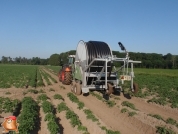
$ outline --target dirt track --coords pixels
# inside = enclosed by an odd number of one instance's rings
[[[106,132],[99,127],[104,126],[108,129],[121,132],[121,134],[131,134],[129,133],[138,134],[153,134],[157,132],[155,126],[165,125],[173,130],[178,133],[178,128],[175,126],[167,124],[163,121],[162,121],[147,115],[150,114],[158,114],[162,116],[165,120],[170,117],[178,121],[178,109],[174,109],[167,107],[163,107],[158,105],[152,104],[146,102],[142,99],[134,97],[130,99],[125,98],[122,93],[119,97],[121,99],[114,101],[118,103],[114,107],[110,108],[104,103],[93,96],[92,95],[86,96],[81,95],[76,97],[85,104],[85,108],[90,109],[99,120],[99,124],[87,119],[83,111],[78,109],[76,104],[71,102],[67,96],[67,93],[70,92],[70,86],[63,85],[59,82],[57,83],[53,83],[52,85],[43,87],[44,88],[38,88],[44,90],[52,103],[56,107],[61,102],[53,99],[53,95],[58,93],[63,96],[64,100],[68,107],[74,111],[79,117],[83,125],[87,127],[89,134],[103,134]],[[68,134],[80,134],[82,133],[75,128],[71,127],[69,120],[67,120],[65,116],[65,112],[56,113],[56,115],[59,119],[59,124],[61,125],[62,129],[61,133]],[[138,109],[137,114],[130,118],[127,113],[121,113],[121,108],[124,108],[120,104],[124,101],[128,101],[134,104],[137,109]],[[5,96],[5,92],[9,91],[13,94],[7,96],[13,99],[17,98],[21,100],[24,97],[23,92],[28,89],[21,89],[12,88],[8,89],[0,89],[0,96]],[[39,134],[48,134],[46,123],[42,120],[44,120],[44,115],[40,109],[42,121],[41,122],[41,130],[38,131]],[[57,80],[58,80],[58,77],[43,68],[44,70]],[[35,95],[31,93],[29,93],[24,96],[31,96],[35,99],[39,94]],[[52,88],[56,91],[50,93],[49,89]],[[66,89],[60,89],[61,84]],[[3,113],[2,116],[6,116]],[[2,120],[1,118],[0,122],[1,124]],[[128,109],[132,111],[129,107]],[[0,131],[3,129],[1,127]]]

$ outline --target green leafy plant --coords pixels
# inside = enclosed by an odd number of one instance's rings
[[[152,102],[158,104],[163,105],[163,106],[167,104],[166,99],[165,97],[160,98],[156,99],[154,96],[152,99],[147,101],[148,103]]]
[[[134,110],[138,110],[135,108],[135,105],[127,101],[123,101],[121,104],[122,106],[126,106]]]
[[[171,118],[168,118],[166,121],[166,123],[174,125],[178,124],[177,123],[177,121]]]
[[[121,110],[121,114],[122,113],[128,112],[128,109],[124,108],[122,108]]]
[[[67,95],[71,101],[77,103],[78,107],[76,108],[80,109],[83,109],[84,105],[84,103],[79,101],[79,99],[72,93],[68,93]]]
[[[148,115],[157,119],[160,120],[164,121],[164,120],[160,115],[156,114],[148,114]]]
[[[36,94],[38,94],[38,90],[34,89],[29,89],[28,92]]]
[[[78,115],[76,115],[73,111],[69,110],[67,110],[66,114],[66,118],[69,119],[70,119],[70,124],[71,122],[72,127],[79,126],[81,126],[81,123],[79,119]]]
[[[34,98],[28,97],[24,97],[22,101],[22,111],[18,119],[19,125],[20,123],[19,129],[19,133],[21,134],[25,134],[29,133],[38,127],[39,121],[39,107],[37,103],[32,99]]]
[[[157,130],[155,131],[160,134],[177,134],[174,132],[170,129],[168,129],[165,127],[156,126]]]
[[[45,116],[44,122],[45,121],[55,121],[55,115],[52,113],[47,113]]]
[[[39,93],[45,93],[45,91],[41,89],[40,89]]]
[[[37,99],[37,100],[46,101],[48,98],[46,94],[42,94],[38,96]]]
[[[78,102],[78,107],[76,108],[81,109],[83,109],[84,105],[84,103],[82,102]]]
[[[54,99],[64,100],[62,96],[59,94],[55,94],[54,97]]]
[[[107,129],[105,126],[101,126],[101,129],[106,131],[106,134],[120,134],[120,132],[119,131],[115,131]]]
[[[136,112],[128,112],[128,116],[133,116],[137,114]]]
[[[4,93],[7,95],[8,95],[12,94],[9,92]]]
[[[90,119],[94,122],[99,121],[93,114],[91,110],[87,109],[85,109],[83,110],[86,115],[87,115],[87,119]]]
[[[44,101],[42,104],[42,106],[44,113],[51,113],[55,110],[54,109],[51,103],[47,101]]]
[[[58,104],[57,108],[58,112],[61,112],[69,109],[64,102],[60,102],[62,103]]]
[[[51,91],[55,92],[56,91],[52,88],[49,89],[50,93]]]
[[[109,100],[105,102],[107,103],[106,104],[110,107],[112,107],[116,105],[116,102],[114,101]]]
[[[58,125],[55,121],[52,120],[48,122],[47,125],[48,128],[51,134],[58,134],[60,130],[59,126]]]

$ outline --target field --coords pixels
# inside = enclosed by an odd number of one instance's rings
[[[135,73],[135,80],[139,85],[139,92],[135,95],[128,91],[128,83],[124,84],[124,91],[120,93],[112,94],[108,100],[104,99],[103,94],[97,91],[91,91],[88,96],[82,96],[84,95],[76,96],[70,91],[71,86],[64,85],[60,82],[58,80],[57,74],[60,67],[48,66],[36,66],[4,65],[0,65],[0,123],[3,123],[3,118],[13,115],[17,116],[18,123],[20,123],[19,130],[20,134],[28,133],[35,134],[98,134],[154,134],[158,133],[163,134],[174,134],[178,133],[178,70],[147,69],[134,69]],[[0,127],[0,132],[4,130]]]

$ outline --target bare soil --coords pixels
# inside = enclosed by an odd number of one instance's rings
[[[103,102],[92,95],[84,96],[83,95],[77,96],[81,102],[83,102],[85,105],[84,109],[89,109],[94,113],[95,117],[99,119],[99,122],[92,122],[91,120],[87,119],[85,113],[77,108],[77,104],[71,102],[67,96],[67,93],[71,92],[71,86],[64,85],[58,81],[58,77],[49,71],[43,68],[46,73],[48,73],[59,82],[57,83],[53,83],[47,86],[46,82],[44,82],[46,86],[45,87],[37,88],[37,91],[41,89],[46,92],[46,94],[50,99],[51,103],[52,103],[56,109],[58,104],[62,103],[62,100],[56,100],[52,97],[56,94],[62,95],[67,106],[77,114],[83,126],[86,126],[90,134],[102,134],[107,133],[100,127],[104,126],[108,129],[115,131],[119,131],[123,134],[156,134],[156,126],[165,126],[170,128],[178,134],[178,129],[176,126],[168,124],[161,120],[148,116],[148,114],[157,114],[163,117],[164,121],[165,120],[170,117],[178,121],[178,109],[173,109],[167,106],[162,106],[150,103],[145,102],[145,100],[140,98],[133,97],[129,98],[125,96],[121,93],[118,97],[121,98],[118,100],[114,99],[115,95],[109,100],[114,100],[117,104],[113,107],[109,107]],[[38,94],[28,93],[24,95],[23,92],[29,91],[28,89],[22,88],[9,88],[7,89],[0,89],[0,97],[8,97],[12,99],[17,99],[21,100],[26,96],[32,96],[36,101]],[[59,133],[66,134],[82,134],[82,132],[78,131],[76,127],[73,128],[70,124],[70,121],[66,119],[65,115],[65,111],[60,113],[56,112],[56,116],[59,120],[59,124],[61,127],[61,132]],[[44,120],[45,116],[41,108],[40,111],[41,123],[41,127],[37,134],[49,134],[49,131],[47,129],[47,124]],[[128,101],[134,104],[138,110],[133,110],[129,108],[121,106],[122,101]],[[126,108],[130,111],[135,111],[137,114],[132,117],[128,116],[128,113],[121,113],[121,108]],[[1,113],[0,123],[2,123],[4,117],[10,116],[10,113]],[[5,94],[8,90],[11,94],[9,95]],[[60,89],[61,85],[65,87],[65,89]],[[54,89],[54,91],[50,91],[49,88]],[[0,133],[3,129],[0,126]]]

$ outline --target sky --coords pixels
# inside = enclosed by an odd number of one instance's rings
[[[76,50],[77,45],[80,40],[87,42],[91,40],[96,41],[101,41],[105,42],[110,46],[111,50],[120,51],[118,44],[121,41],[128,51],[133,52],[155,53],[164,54],[170,53],[178,56],[178,0],[0,0],[0,58],[3,56],[15,58],[19,56],[29,58],[35,57],[48,58],[53,54],[57,53],[58,54],[72,50]]]

